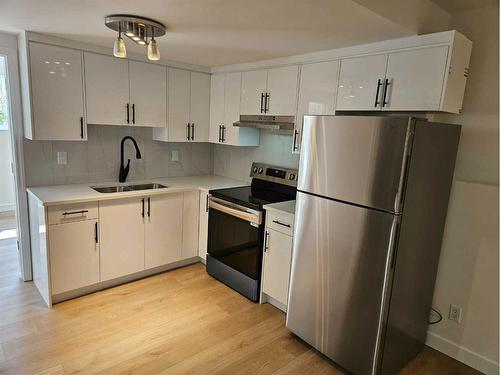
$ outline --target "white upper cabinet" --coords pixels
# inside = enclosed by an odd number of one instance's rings
[[[302,65],[300,75],[299,95],[297,109],[297,116],[295,124],[293,143],[293,153],[300,152],[301,133],[302,129],[304,115],[335,115],[335,105],[337,94],[339,61],[329,61],[325,62],[315,63]]]
[[[166,67],[159,65],[130,61],[129,64],[130,88],[130,122],[136,126],[159,127],[166,128],[167,116],[167,88]]]
[[[209,138],[210,106],[210,75],[202,73],[192,72],[190,74],[190,118],[191,128],[190,135],[191,141],[200,142],[208,142]]]
[[[27,100],[24,105],[29,106],[31,101],[30,114],[26,118],[26,137],[35,140],[87,140],[84,104],[83,71],[82,66],[82,52],[77,50],[29,42],[29,52],[30,90],[26,88],[27,93],[31,92],[31,100]]]
[[[242,72],[241,87],[241,104],[240,113],[244,115],[258,115],[264,113],[265,95],[267,91],[267,70],[255,70],[255,71]]]
[[[153,136],[153,140],[176,142],[207,142],[208,138],[210,117],[210,75],[203,73],[199,73],[173,68],[168,68],[168,114],[167,129],[154,129]]]
[[[385,91],[385,102],[382,107],[383,110],[405,111],[418,110],[438,111],[440,108],[443,84],[445,76],[448,51],[448,46],[440,46],[440,47],[412,50],[389,54],[388,59],[386,77],[387,88]]]
[[[242,73],[241,90],[241,109],[240,113],[243,115],[258,115],[262,114],[277,115],[295,115],[297,102],[298,66],[297,65],[263,70],[250,71]]]
[[[295,115],[297,108],[298,69],[298,66],[290,66],[271,69],[268,70],[267,91],[267,98],[265,112],[270,115]]]
[[[87,113],[87,121],[89,124],[110,125],[127,125],[131,123],[131,119],[129,95],[129,86],[128,61],[113,57],[89,53],[84,53],[85,67],[85,78]]]
[[[242,94],[242,72],[213,75],[211,80],[210,133],[210,142],[238,146],[259,146],[259,130],[250,128],[242,128],[232,125],[240,118],[240,102]]]
[[[387,54],[367,56],[342,60],[340,70],[338,85],[338,94],[336,110],[379,110],[381,107],[381,98],[384,86],[384,82],[387,62]]]

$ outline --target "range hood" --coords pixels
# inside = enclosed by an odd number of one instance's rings
[[[264,129],[271,130],[293,130],[294,126],[295,116],[281,116],[259,115],[240,115],[240,120],[234,123],[233,126],[243,127]]]

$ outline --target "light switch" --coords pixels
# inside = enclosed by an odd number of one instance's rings
[[[174,161],[179,161],[179,151],[177,150],[172,150],[171,153],[171,160]]]
[[[67,163],[67,152],[63,151],[57,151],[57,164],[60,165],[66,165]]]

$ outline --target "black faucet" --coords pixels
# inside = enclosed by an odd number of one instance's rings
[[[125,182],[128,174],[129,172],[130,163],[130,159],[128,159],[127,165],[125,168],[124,163],[124,144],[127,139],[130,139],[133,143],[135,147],[136,151],[136,159],[141,159],[141,154],[136,141],[133,137],[129,136],[126,136],[122,139],[121,144],[121,161],[119,175],[119,182]]]

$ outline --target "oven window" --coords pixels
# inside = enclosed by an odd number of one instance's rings
[[[246,275],[255,280],[260,280],[261,264],[262,260],[261,247],[263,233],[262,226],[255,227],[249,222],[212,208],[210,208],[209,213],[208,248],[209,255],[230,267]]]

